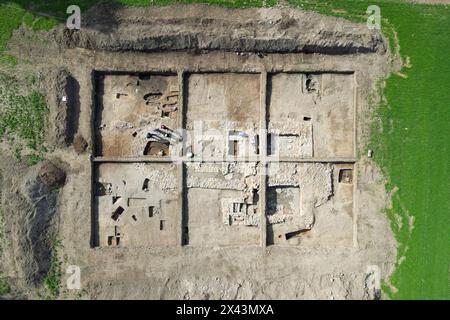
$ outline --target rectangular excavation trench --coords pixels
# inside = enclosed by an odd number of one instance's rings
[[[305,247],[351,246],[354,236],[353,192],[356,178],[354,154],[355,125],[354,74],[347,72],[293,72],[285,73],[187,72],[171,73],[161,72],[125,73],[94,72],[96,97],[93,124],[94,137],[92,238],[94,247],[224,246],[295,245]],[[192,134],[180,138],[175,130],[181,127]]]

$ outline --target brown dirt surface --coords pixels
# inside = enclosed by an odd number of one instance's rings
[[[364,286],[367,265],[380,265],[382,279],[386,281],[394,267],[396,244],[382,209],[390,202],[381,173],[368,160],[357,160],[358,172],[353,178],[356,188],[354,243],[349,247],[333,247],[231,246],[219,247],[183,246],[124,248],[93,248],[92,181],[94,164],[85,153],[91,148],[98,150],[99,144],[89,145],[101,126],[93,121],[94,99],[103,93],[97,90],[95,71],[149,72],[153,70],[203,72],[266,72],[309,70],[320,72],[356,70],[355,80],[358,84],[358,106],[357,141],[359,149],[368,130],[369,108],[366,101],[378,78],[388,73],[391,67],[386,44],[378,31],[370,31],[363,25],[300,10],[284,9],[228,9],[214,6],[200,5],[139,8],[113,7],[107,5],[94,8],[83,15],[83,28],[79,31],[68,31],[61,26],[44,36],[55,37],[57,41],[25,41],[31,30],[20,29],[15,33],[9,45],[9,53],[33,62],[25,66],[48,77],[48,93],[52,136],[46,139],[56,148],[44,156],[51,160],[34,167],[12,167],[12,160],[0,161],[2,200],[8,234],[13,239],[5,259],[0,259],[0,266],[8,264],[8,276],[15,279],[41,278],[48,269],[49,258],[48,235],[54,223],[62,243],[63,274],[68,265],[81,266],[84,297],[95,299],[220,299],[330,299],[367,299],[371,297]],[[231,112],[241,120],[248,113],[235,109]],[[122,148],[131,148],[119,140],[110,139]],[[52,187],[64,185],[57,194]],[[166,171],[160,170],[160,175],[165,179]],[[54,76],[47,70],[57,70]],[[73,138],[73,148],[67,148]],[[261,58],[259,52],[269,53]],[[248,89],[244,85],[238,92]],[[253,53],[241,56],[244,51]],[[62,166],[58,159],[65,159]]]
[[[375,30],[370,30],[363,25],[349,22],[338,18],[330,17],[324,18],[318,14],[299,10],[272,8],[256,8],[230,9],[202,4],[192,5],[176,5],[168,7],[149,6],[136,8],[105,4],[101,4],[92,8],[83,14],[82,26],[81,30],[69,30],[62,27],[55,31],[56,42],[66,48],[82,48],[94,50],[122,51],[126,50],[152,52],[179,50],[217,50],[243,52],[316,52],[336,54],[383,51],[385,47],[380,33]]]
[[[47,161],[41,168],[38,174],[41,180],[46,186],[51,187],[60,187],[65,184],[66,175],[64,171],[52,163]]]
[[[77,154],[81,154],[85,152],[88,146],[88,144],[86,140],[80,135],[76,135],[78,136],[75,136],[73,144],[74,148],[77,153]]]

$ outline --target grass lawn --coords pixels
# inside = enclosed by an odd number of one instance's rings
[[[450,122],[450,6],[413,4],[396,1],[338,0],[322,1],[286,0],[291,5],[363,22],[368,5],[377,4],[381,9],[383,33],[393,39],[393,31],[397,32],[402,58],[409,57],[411,66],[401,71],[406,77],[392,75],[386,80],[383,92],[388,102],[379,106],[377,113],[382,125],[374,126],[370,148],[374,149],[374,158],[389,179],[387,189],[398,189],[393,198],[393,208],[386,212],[399,245],[398,259],[399,263],[390,281],[398,291],[392,293],[386,286],[385,291],[392,299],[450,299],[449,274],[450,246],[450,150],[449,146]],[[65,17],[65,11],[68,5],[78,3],[83,10],[98,1],[93,0],[75,1],[32,1],[0,1],[0,54],[4,49],[13,29],[18,27],[23,21],[39,29],[47,29]],[[183,3],[206,2],[232,6],[270,6],[276,4],[276,0],[261,1],[257,0],[218,0],[200,1],[184,0]],[[123,4],[136,5],[175,3],[175,1],[159,0],[152,1],[138,0],[119,0]],[[408,226],[409,216],[414,218],[414,227],[410,233]],[[59,18],[40,17],[42,13],[54,15]],[[400,217],[401,225],[397,221],[396,216]],[[6,62],[13,59],[5,57]]]
[[[403,224],[401,228],[392,227],[400,244],[399,260],[403,254],[406,259],[399,266],[392,277],[392,283],[400,290],[393,297],[403,299],[449,299],[450,223],[450,52],[450,7],[409,5],[385,5],[382,9],[398,33],[402,56],[410,57],[412,68],[402,71],[409,77],[405,79],[394,75],[387,80],[385,92],[388,104],[380,107],[379,114],[382,120],[382,130],[374,135],[374,144],[377,144],[376,160],[390,177],[390,187],[396,186],[398,191],[393,203],[393,208],[388,213],[394,225],[394,213],[401,214]],[[411,234],[408,233],[407,213],[414,217],[414,228]]]

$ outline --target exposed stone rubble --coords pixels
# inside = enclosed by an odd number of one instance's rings
[[[308,158],[313,156],[313,128],[311,123],[300,122],[289,119],[283,122],[269,122],[268,126],[268,130],[271,135],[270,146],[271,144],[271,155],[282,156],[290,156],[294,155],[298,157]]]
[[[188,169],[192,169],[193,174],[188,176],[186,184],[188,188],[222,189],[245,191],[259,186],[259,178],[257,174],[257,168],[256,163],[222,163],[218,164],[214,163],[205,163],[198,162],[194,163],[187,163],[186,165]]]
[[[332,165],[328,164],[314,163],[304,163],[300,164],[290,163],[272,163],[269,168],[268,188],[273,187],[279,195],[281,194],[292,193],[297,187],[302,196],[295,202],[291,202],[293,207],[298,208],[298,212],[286,211],[283,205],[279,205],[276,200],[269,200],[269,208],[273,206],[273,212],[268,218],[269,224],[276,224],[288,222],[285,233],[292,232],[299,230],[309,230],[313,227],[315,219],[315,212],[314,208],[319,207],[329,200],[333,193],[332,172],[333,174]]]
[[[177,184],[175,167],[170,164],[150,165],[143,163],[133,163],[125,165],[110,163],[106,163],[99,166],[100,175],[96,184],[95,202],[97,206],[94,212],[98,220],[98,229],[95,234],[95,245],[102,247],[147,247],[153,244],[172,245],[176,242],[176,228]]]

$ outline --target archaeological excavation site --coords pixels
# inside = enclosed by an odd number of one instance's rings
[[[53,58],[47,58],[52,70],[48,75],[50,132],[48,136],[58,147],[47,157],[65,170],[65,181],[58,196],[57,217],[51,226],[57,230],[61,245],[63,271],[68,266],[79,266],[84,299],[379,299],[381,290],[372,284],[376,273],[388,280],[395,262],[396,243],[382,210],[389,202],[381,174],[364,148],[370,129],[370,106],[368,99],[378,80],[390,71],[389,45],[379,30],[369,30],[365,25],[301,10],[284,8],[234,9],[203,5],[134,8],[115,5],[98,5],[83,14],[81,30],[71,30],[62,25],[51,32]],[[69,298],[78,292],[65,290]],[[37,263],[39,271],[49,267]]]
[[[95,97],[93,171],[92,246],[97,247],[210,246],[249,246],[290,245],[305,247],[337,245],[352,246],[354,239],[354,217],[355,117],[355,74],[346,69],[325,71],[311,70],[268,71],[222,70],[183,71],[171,74],[162,65],[160,70],[144,73],[108,73],[97,71],[93,72]]]

